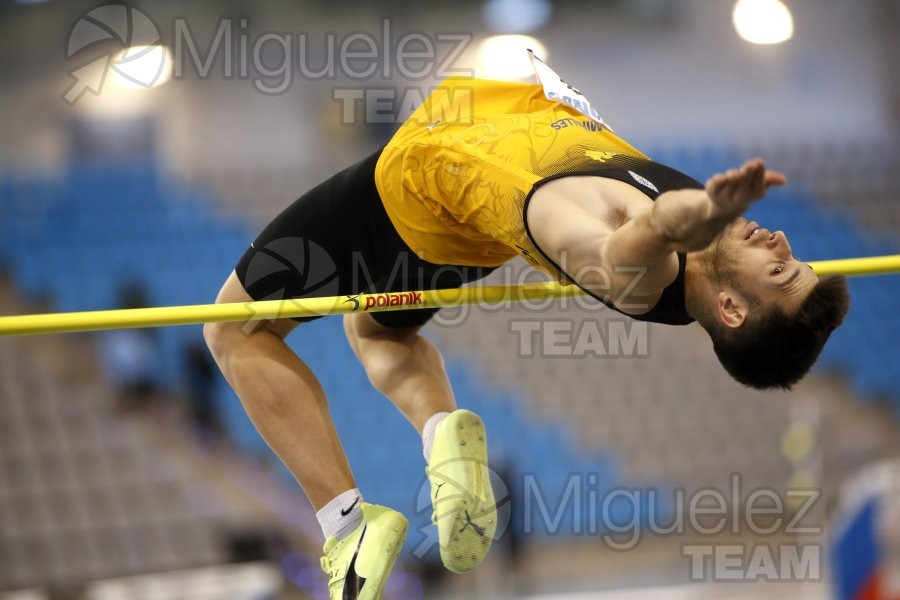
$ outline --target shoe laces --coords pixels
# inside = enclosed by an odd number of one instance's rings
[[[320,562],[321,569],[328,577],[329,588],[330,587],[341,581],[342,563],[327,555],[321,557]]]

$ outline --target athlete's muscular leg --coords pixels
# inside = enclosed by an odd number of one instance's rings
[[[344,315],[344,326],[348,341],[365,369],[373,386],[390,399],[420,434],[427,420],[437,412],[454,412],[456,406],[441,354],[433,344],[418,333],[419,327],[391,328],[380,325],[367,313]]]
[[[204,328],[204,337],[216,361],[228,382],[237,393],[249,417],[262,436],[299,482],[314,508],[318,510],[337,495],[356,486],[347,460],[331,419],[323,389],[313,373],[284,342],[284,337],[299,324],[289,319],[270,322],[258,322],[252,329],[245,323],[209,323]],[[251,301],[233,271],[218,294],[217,303]]]

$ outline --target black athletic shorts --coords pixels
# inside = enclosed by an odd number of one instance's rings
[[[481,267],[432,264],[421,259],[402,240],[389,220],[375,185],[375,167],[380,154],[379,150],[373,155],[335,175],[306,193],[277,216],[252,243],[235,268],[236,274],[246,291],[254,300],[279,300],[331,296],[349,296],[361,293],[392,292],[455,288],[488,275],[496,267]],[[427,322],[439,309],[412,309],[371,313],[378,323],[391,327],[419,326]],[[301,322],[319,318],[314,316],[295,318]]]

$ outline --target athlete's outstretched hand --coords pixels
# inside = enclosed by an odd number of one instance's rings
[[[654,229],[667,241],[669,249],[681,252],[698,251],[708,246],[730,223],[743,214],[752,203],[764,197],[769,186],[786,184],[786,178],[781,172],[766,170],[763,159],[756,158],[746,162],[740,169],[733,169],[709,178],[704,190],[694,189],[674,190],[661,194],[653,205],[651,223]]]
[[[741,215],[746,211],[750,204],[764,197],[769,186],[776,185],[780,186],[786,184],[786,178],[781,172],[766,170],[764,162],[760,157],[746,161],[740,169],[732,169],[724,173],[715,175],[706,182],[706,191],[712,203],[711,217],[716,221],[727,223]]]

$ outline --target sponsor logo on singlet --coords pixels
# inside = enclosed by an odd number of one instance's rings
[[[582,121],[572,118],[565,118],[552,122],[550,125],[552,129],[557,130],[565,129],[571,127],[580,127],[590,132],[603,132],[603,127],[599,123],[591,121]]]
[[[646,187],[653,190],[654,192],[659,193],[659,191],[655,185],[647,179],[633,171],[629,170],[628,172],[637,182]]]

